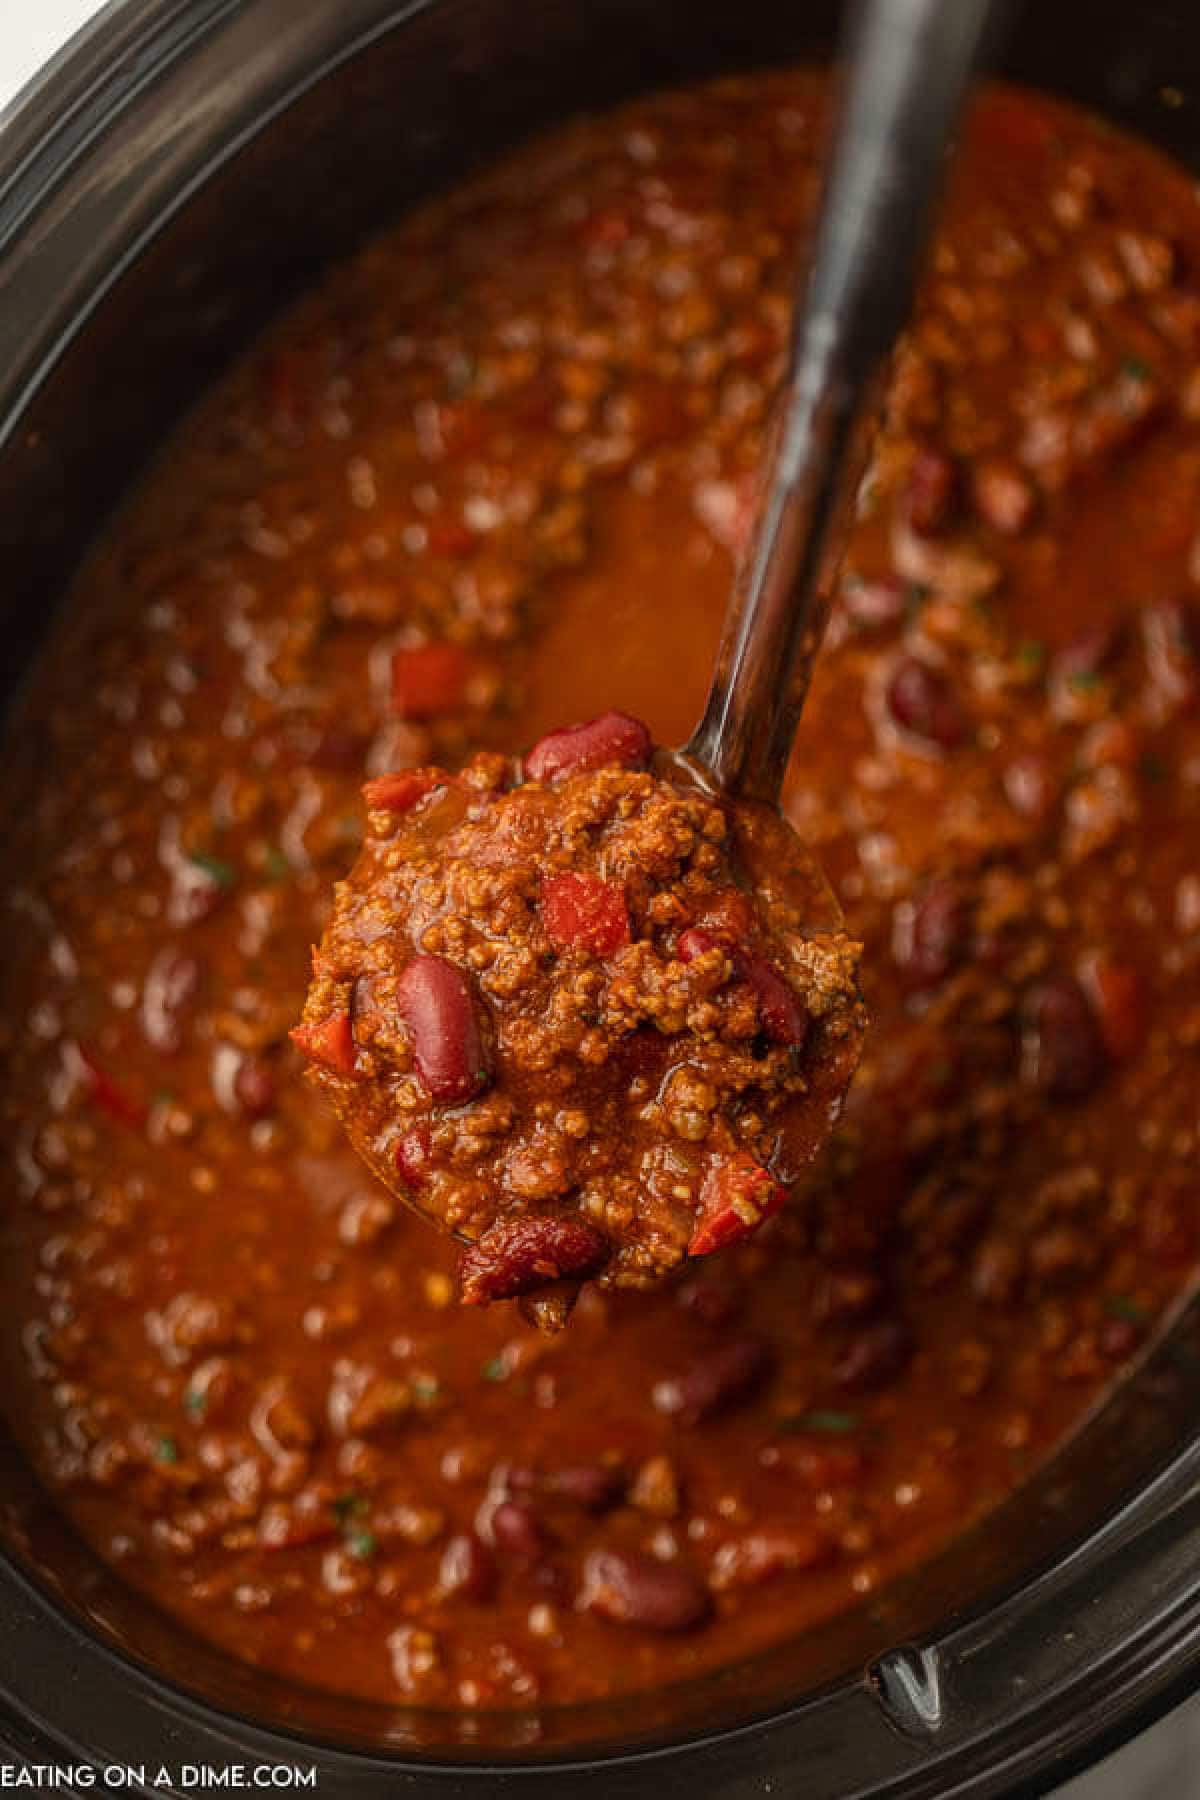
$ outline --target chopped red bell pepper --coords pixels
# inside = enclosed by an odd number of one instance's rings
[[[304,1023],[293,1028],[289,1034],[290,1038],[308,1059],[333,1073],[348,1076],[354,1074],[356,1051],[349,1013],[341,1013],[313,1023]]]
[[[542,885],[542,918],[551,941],[558,950],[580,949],[596,956],[607,956],[630,941],[630,929],[625,896],[619,888],[592,874],[566,872],[547,878]]]
[[[726,1247],[748,1236],[783,1206],[787,1191],[746,1153],[740,1152],[710,1165],[702,1185],[698,1222],[688,1246],[688,1255],[701,1256]]]

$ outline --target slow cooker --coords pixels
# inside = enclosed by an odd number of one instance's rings
[[[349,1797],[394,1792],[602,1792],[609,1800],[685,1789],[723,1800],[800,1790],[811,1796],[995,1794],[1048,1786],[1110,1748],[1188,1692],[1200,1667],[1200,1434],[1200,1311],[1186,1306],[1145,1362],[1030,1485],[944,1554],[830,1627],[693,1686],[593,1707],[475,1717],[370,1707],[283,1685],[206,1648],[120,1585],[58,1518],[12,1449],[0,1469],[0,1739],[10,1762],[147,1769],[124,1782],[129,1791],[180,1792],[178,1770],[271,1764],[314,1771],[317,1790]],[[104,515],[182,408],[262,323],[324,265],[416,199],[561,116],[679,80],[827,53],[838,8],[767,0],[576,0],[114,0],[0,119],[0,445],[5,681],[16,681],[57,594]],[[1018,12],[1003,72],[1086,103],[1200,168],[1200,19],[1185,0],[1129,8],[1115,0],[1064,0]]]

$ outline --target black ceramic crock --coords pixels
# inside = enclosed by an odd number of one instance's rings
[[[1152,1356],[1034,1483],[943,1555],[854,1615],[702,1683],[605,1706],[479,1719],[357,1705],[275,1682],[204,1647],[120,1586],[56,1516],[14,1451],[0,1459],[0,1761],[157,1765],[281,1762],[317,1767],[320,1793],[353,1799],[387,1793],[603,1794],[607,1800],[680,1792],[720,1799],[987,1794],[1043,1789],[1109,1748],[1192,1688],[1200,1656],[1200,1319],[1187,1307]],[[86,541],[178,412],[250,334],[323,265],[420,196],[558,117],[663,84],[825,52],[837,9],[816,0],[329,0],[114,0],[11,107],[0,131],[0,585],[4,679],[12,686]],[[1005,72],[1083,101],[1200,166],[1200,15],[1192,0],[1042,0],[1019,13]]]

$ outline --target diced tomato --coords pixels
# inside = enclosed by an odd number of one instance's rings
[[[461,710],[465,702],[466,689],[472,666],[468,653],[459,645],[446,642],[433,642],[423,645],[396,649],[392,659],[392,706],[398,716],[408,719],[427,719]]]
[[[542,886],[542,918],[551,941],[559,950],[580,949],[597,956],[607,956],[629,941],[630,931],[625,897],[619,888],[591,874],[567,872],[546,878]]]
[[[362,791],[367,809],[402,814],[414,808],[424,796],[445,782],[440,771],[429,769],[406,769],[385,774],[366,783]]]
[[[354,1073],[356,1052],[349,1013],[340,1013],[311,1024],[302,1024],[292,1029],[289,1035],[300,1050],[309,1060],[334,1073],[348,1076]]]
[[[786,1190],[745,1152],[711,1164],[702,1186],[698,1222],[688,1246],[688,1254],[694,1256],[706,1255],[747,1237],[783,1206]]]
[[[76,1052],[86,1091],[94,1102],[115,1121],[134,1130],[144,1129],[149,1110],[143,1102],[126,1092],[99,1063],[90,1052],[77,1045]]]

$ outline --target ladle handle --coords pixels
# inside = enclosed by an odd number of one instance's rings
[[[820,578],[831,526],[846,495],[849,453],[855,425],[878,371],[907,318],[944,161],[982,38],[1003,0],[859,0],[844,44],[845,90],[815,228],[807,286],[797,316],[790,366],[753,539],[740,565],[704,715],[687,748],[727,792],[777,801],[830,604]]]

